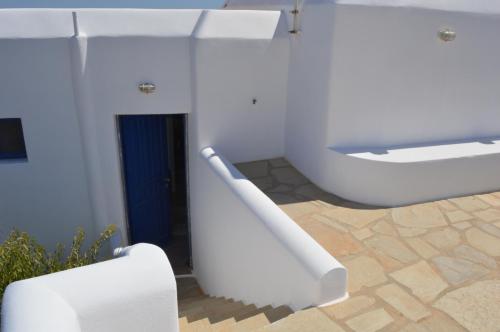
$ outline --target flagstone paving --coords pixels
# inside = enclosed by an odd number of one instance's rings
[[[344,302],[312,311],[318,317],[316,323],[320,324],[326,317],[335,323],[326,330],[345,331],[450,331],[499,332],[500,326],[500,192],[489,193],[394,208],[374,207],[348,201],[323,191],[313,184],[283,158],[235,165],[247,177],[348,269],[350,298]],[[319,331],[317,327],[308,326],[300,326],[300,331]],[[291,326],[294,322],[281,322]]]

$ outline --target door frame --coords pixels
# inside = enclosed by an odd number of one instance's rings
[[[183,136],[185,155],[185,167],[186,171],[185,174],[186,195],[187,223],[188,239],[189,261],[189,266],[192,272],[193,270],[193,257],[192,253],[191,220],[191,208],[190,185],[190,160],[189,129],[189,113],[179,113],[183,116],[184,138]]]
[[[125,240],[127,246],[131,246],[131,232],[130,228],[128,208],[127,193],[124,162],[123,153],[123,144],[121,135],[120,116],[128,114],[117,114],[114,116],[115,128],[115,132],[116,138],[119,163],[120,175],[120,189],[124,220],[123,224],[125,225],[126,229],[126,234],[127,238]]]
[[[185,177],[186,189],[186,198],[188,241],[189,253],[189,267],[193,270],[192,251],[191,224],[191,209],[190,190],[190,186],[189,139],[188,113],[181,113],[151,114],[147,114],[117,114],[114,116],[116,141],[117,143],[118,159],[120,171],[120,187],[122,201],[124,220],[124,224],[126,228],[126,237],[125,241],[127,245],[131,245],[131,229],[129,219],[125,173],[123,154],[123,147],[121,135],[120,120],[120,116],[133,115],[163,115],[167,116],[172,115],[182,115],[183,119],[184,133],[183,142],[184,140],[185,157],[186,179]]]

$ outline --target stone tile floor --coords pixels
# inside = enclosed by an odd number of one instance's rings
[[[238,169],[263,191],[329,252],[348,268],[349,276],[348,285],[350,298],[342,303],[319,309],[336,323],[336,330],[364,332],[379,331],[500,331],[500,192],[456,198],[395,208],[381,208],[354,203],[324,192],[302,175],[285,160],[281,158],[235,165]]]

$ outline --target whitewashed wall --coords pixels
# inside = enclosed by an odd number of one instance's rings
[[[126,239],[126,231],[115,118],[119,114],[158,114],[191,113],[193,101],[199,105],[198,110],[204,117],[201,125],[193,118],[194,142],[197,147],[216,141],[236,162],[283,155],[284,123],[287,60],[285,39],[281,43],[270,43],[277,29],[279,13],[270,14],[264,35],[244,40],[248,23],[233,35],[245,15],[232,18],[224,14],[217,16],[197,10],[165,11],[137,10],[79,10],[76,16],[75,31],[71,11],[3,11],[5,29],[1,40],[6,50],[2,55],[4,75],[2,94],[2,116],[22,116],[29,158],[29,163],[0,163],[2,182],[2,225],[6,232],[13,226],[29,231],[45,243],[68,240],[77,225],[83,226],[92,234],[109,223],[119,224]],[[156,94],[146,96],[138,93],[137,84],[146,80],[157,84]],[[45,226],[61,219],[66,220],[60,231]],[[196,49],[205,55],[191,58],[191,50]],[[199,73],[192,77],[192,65]],[[31,56],[34,52],[40,56],[35,60]],[[38,190],[42,184],[46,188],[42,193]],[[43,95],[42,103],[34,97]],[[257,98],[257,105],[252,104],[252,98]],[[239,129],[244,123],[246,132]],[[192,85],[198,93],[193,95]],[[258,20],[259,13],[252,16]]]
[[[305,3],[300,16],[300,34],[291,38],[291,45],[287,102],[286,133],[286,156],[292,164],[317,184],[321,186],[324,182],[323,178],[325,163],[325,157],[326,137],[329,130],[326,118],[331,107],[329,98],[332,80],[329,74],[332,59],[333,41],[331,37],[331,30],[334,19],[333,7],[322,4]]]
[[[355,146],[389,146],[495,136],[500,134],[500,95],[496,87],[500,81],[500,67],[497,62],[500,57],[500,40],[496,37],[500,27],[500,12],[495,14],[494,7],[486,14],[431,10],[423,8],[410,9],[343,5],[336,5],[330,32],[334,43],[329,74],[332,78],[330,90],[330,105],[327,144],[338,147]],[[437,32],[443,28],[450,28],[457,32],[456,41],[445,43],[438,38]],[[476,6],[471,3],[470,10]]]
[[[461,147],[452,145],[464,141],[477,141],[500,136],[500,96],[496,87],[499,83],[500,68],[497,64],[500,53],[500,43],[495,36],[500,27],[500,12],[498,4],[485,1],[472,2],[458,1],[431,2],[427,1],[332,1],[313,0],[305,2],[300,15],[300,35],[292,39],[290,60],[286,138],[286,155],[295,166],[322,188],[346,198],[371,204],[398,205],[496,189],[500,188],[500,177],[491,172],[496,163],[497,153],[493,147],[490,155],[478,157],[479,150],[463,158],[477,158],[471,170],[464,173],[457,170],[469,168],[463,160],[428,163],[433,157],[433,145],[450,146],[450,151]],[[365,152],[376,149],[398,149],[406,146],[429,146],[428,150],[420,150],[419,163],[402,163],[389,158],[375,167],[372,161],[338,156],[338,151]],[[438,38],[438,30],[449,27],[457,33],[456,41],[445,43]],[[236,0],[234,7],[242,8],[245,0]]]
[[[240,162],[284,156],[284,135],[288,62],[288,39],[286,25],[279,12],[239,11],[209,11],[202,15],[193,36],[192,44],[193,60],[193,116],[190,120],[192,137],[191,144],[193,149],[198,151],[207,146],[216,146],[231,162]]]
[[[70,37],[74,34],[71,13],[64,14],[45,11],[42,15],[24,11],[0,11],[0,118],[11,117],[21,117],[23,125],[28,161],[0,161],[0,241],[15,227],[34,235],[43,244],[53,248],[54,241],[70,242],[77,226],[83,226],[91,234],[95,233],[82,152],[81,140],[72,85],[72,76],[70,56]]]
[[[95,236],[107,224],[114,223],[120,227],[123,239],[127,238],[116,123],[116,114],[190,114],[188,119],[191,152],[197,156],[200,148],[215,143],[234,162],[275,157],[284,155],[284,125],[288,60],[288,39],[279,12],[227,12],[192,10],[91,10],[76,10],[74,16],[70,10],[2,10],[2,54],[6,63],[2,94],[2,115],[23,116],[29,159],[25,164],[2,163],[0,175],[6,179],[1,188],[2,226],[8,230],[13,226],[29,231],[47,244],[57,241],[67,242],[78,224]],[[146,81],[156,83],[157,92],[147,96],[138,91],[137,84]],[[61,223],[60,219],[67,220],[60,231],[48,226]],[[38,167],[37,156],[43,157],[44,165]],[[197,190],[197,181],[191,181],[191,190]],[[41,183],[45,186],[43,191],[33,189]],[[36,59],[31,58],[34,53],[41,55]],[[42,128],[43,120],[50,124]],[[38,126],[35,131],[29,126]]]
[[[268,300],[277,304],[308,305],[322,298],[321,287],[325,287],[329,297],[339,298],[345,294],[345,270],[338,265],[341,280],[336,289],[329,289],[333,272],[321,280],[315,280],[306,269],[301,272],[303,276],[290,279],[290,290],[297,286],[292,281],[303,281],[315,286],[311,294],[304,293],[312,288],[305,287],[301,294],[292,295],[284,290],[265,296],[269,286],[281,282],[277,275],[265,285],[262,280],[272,278],[270,269],[248,286],[240,271],[253,267],[243,261],[239,262],[238,278],[217,266],[213,256],[221,246],[207,241],[205,234],[206,225],[212,225],[213,239],[235,241],[234,235],[245,230],[237,225],[227,235],[221,227],[233,219],[234,209],[221,210],[219,214],[213,215],[206,210],[207,206],[224,204],[223,195],[228,189],[217,186],[207,187],[207,179],[196,172],[207,167],[198,152],[207,145],[215,145],[234,162],[276,157],[284,155],[284,136],[288,58],[288,46],[287,29],[279,12],[153,11],[80,10],[72,17],[70,12],[49,13],[65,19],[65,26],[70,28],[65,39],[61,39],[66,51],[55,59],[66,61],[66,97],[71,106],[67,116],[72,116],[77,137],[73,141],[69,135],[59,139],[78,148],[81,170],[78,179],[88,185],[86,210],[89,218],[78,225],[100,229],[110,223],[118,224],[126,239],[126,227],[116,124],[116,114],[159,114],[188,113],[189,136],[191,176],[191,216],[195,270],[200,282],[208,293],[250,300],[266,306]],[[247,249],[258,266],[273,264],[273,269],[283,274],[297,264],[296,259],[286,252],[258,220],[251,219],[249,229],[259,228],[252,241],[267,239],[269,243],[267,250],[277,250],[275,255],[288,257],[278,264],[262,258],[266,255],[256,255],[252,246]],[[147,96],[138,92],[137,85],[146,81],[156,83],[157,92]],[[64,240],[66,235],[53,232],[47,241]],[[25,222],[13,217],[12,223],[21,228],[25,228]],[[197,194],[209,189],[211,201]],[[38,12],[37,17],[51,21],[46,12]],[[45,140],[41,138],[38,149],[46,151]],[[35,191],[34,195],[45,205],[43,194]],[[27,109],[27,119],[34,117],[34,109]],[[46,229],[52,230],[58,219],[46,225]],[[56,123],[49,113],[45,113],[49,121]],[[228,280],[232,280],[229,287],[221,287]],[[16,67],[11,75],[17,75],[20,69]],[[18,201],[23,202],[24,198],[21,192]],[[94,224],[89,217],[93,210]],[[15,17],[25,13],[10,13]],[[32,230],[35,236],[39,236],[38,230]],[[291,271],[302,271],[295,267]],[[327,278],[330,282],[323,286]]]
[[[117,131],[116,116],[124,114],[166,114],[187,113],[191,112],[190,63],[189,38],[200,15],[200,10],[171,11],[133,10],[84,10],[77,12],[78,35],[72,40],[77,100],[84,141],[93,201],[93,210],[96,211],[95,221],[99,228],[111,223],[119,225],[124,239],[127,239],[123,189]],[[155,94],[145,95],[138,91],[138,84],[144,82],[154,82],[158,88]]]
[[[116,114],[157,114],[192,113],[188,118],[191,155],[196,154],[206,144],[215,143],[236,161],[261,159],[283,155],[287,54],[286,39],[274,43],[273,39],[278,32],[279,13],[263,14],[257,12],[239,13],[223,13],[185,10],[157,12],[149,11],[89,11],[77,13],[79,34],[74,42],[77,50],[76,61],[81,67],[81,75],[76,74],[76,80],[82,82],[80,88],[83,132],[89,133],[85,140],[91,172],[89,176],[93,184],[94,210],[99,213],[96,217],[99,227],[114,222],[126,230],[115,119]],[[146,96],[138,92],[137,83],[146,81],[155,82],[157,93]],[[253,29],[251,23],[265,23],[260,29]],[[192,179],[190,191],[196,191],[198,184]],[[124,25],[138,27],[131,30],[120,29]],[[257,98],[257,104],[253,105],[252,98]]]

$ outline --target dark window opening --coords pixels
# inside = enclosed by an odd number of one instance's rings
[[[0,160],[21,159],[27,159],[24,137],[23,132],[22,123],[20,118],[5,118],[0,120]]]

